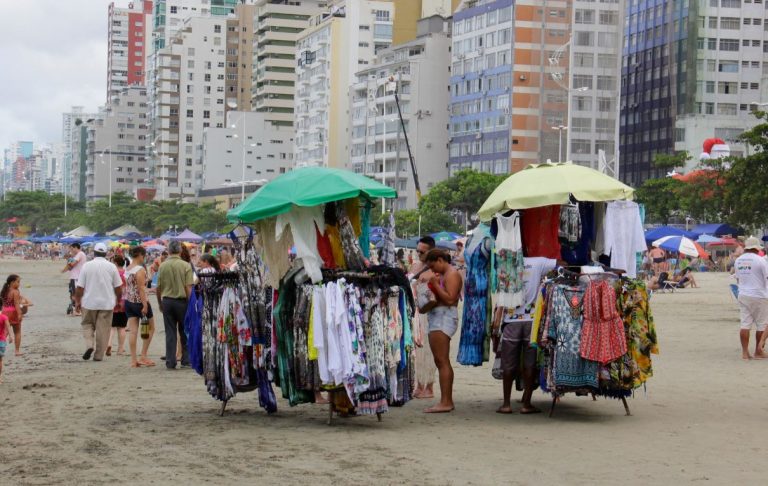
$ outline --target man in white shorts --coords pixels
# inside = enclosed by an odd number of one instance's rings
[[[745,243],[744,253],[734,262],[734,273],[737,280],[739,289],[738,296],[741,323],[740,338],[742,349],[742,357],[746,360],[753,359],[748,350],[749,345],[750,331],[753,324],[756,328],[756,342],[754,358],[761,359],[768,357],[763,351],[765,341],[763,337],[768,323],[768,262],[758,254],[762,247],[761,241],[754,237],[749,237]]]

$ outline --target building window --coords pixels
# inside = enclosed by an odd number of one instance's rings
[[[720,51],[739,51],[739,39],[720,39]]]
[[[576,9],[575,14],[575,24],[594,24],[595,20],[595,11],[587,9]]]

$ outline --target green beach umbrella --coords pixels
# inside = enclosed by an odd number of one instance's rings
[[[229,211],[227,215],[229,221],[235,223],[250,223],[290,211],[293,206],[309,207],[356,197],[363,195],[371,199],[384,198],[394,198],[398,195],[395,190],[369,178],[346,170],[320,167],[307,167],[293,170],[276,178],[259,189],[238,206]]]
[[[593,169],[568,162],[558,163],[532,164],[521,171],[512,175],[499,185],[484,203],[477,213],[482,221],[490,221],[496,213],[512,209],[515,210],[569,203],[571,195],[578,201],[593,201],[632,200],[634,193],[634,189],[607,175]]]

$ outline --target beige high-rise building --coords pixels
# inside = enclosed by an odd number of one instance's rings
[[[294,122],[294,98],[296,78],[296,42],[299,36],[309,25],[310,18],[317,15],[326,8],[327,2],[323,0],[304,0],[300,2],[289,0],[280,1],[270,0],[257,0],[255,7],[256,11],[253,17],[253,30],[254,34],[252,52],[253,57],[252,64],[251,106],[254,111],[264,112],[266,121],[279,127],[292,127]]]

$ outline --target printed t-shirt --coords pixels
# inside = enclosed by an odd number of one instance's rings
[[[735,275],[738,281],[739,295],[760,298],[768,298],[768,289],[766,280],[768,277],[768,264],[764,258],[752,253],[745,253],[736,260],[734,265],[735,271]]]

